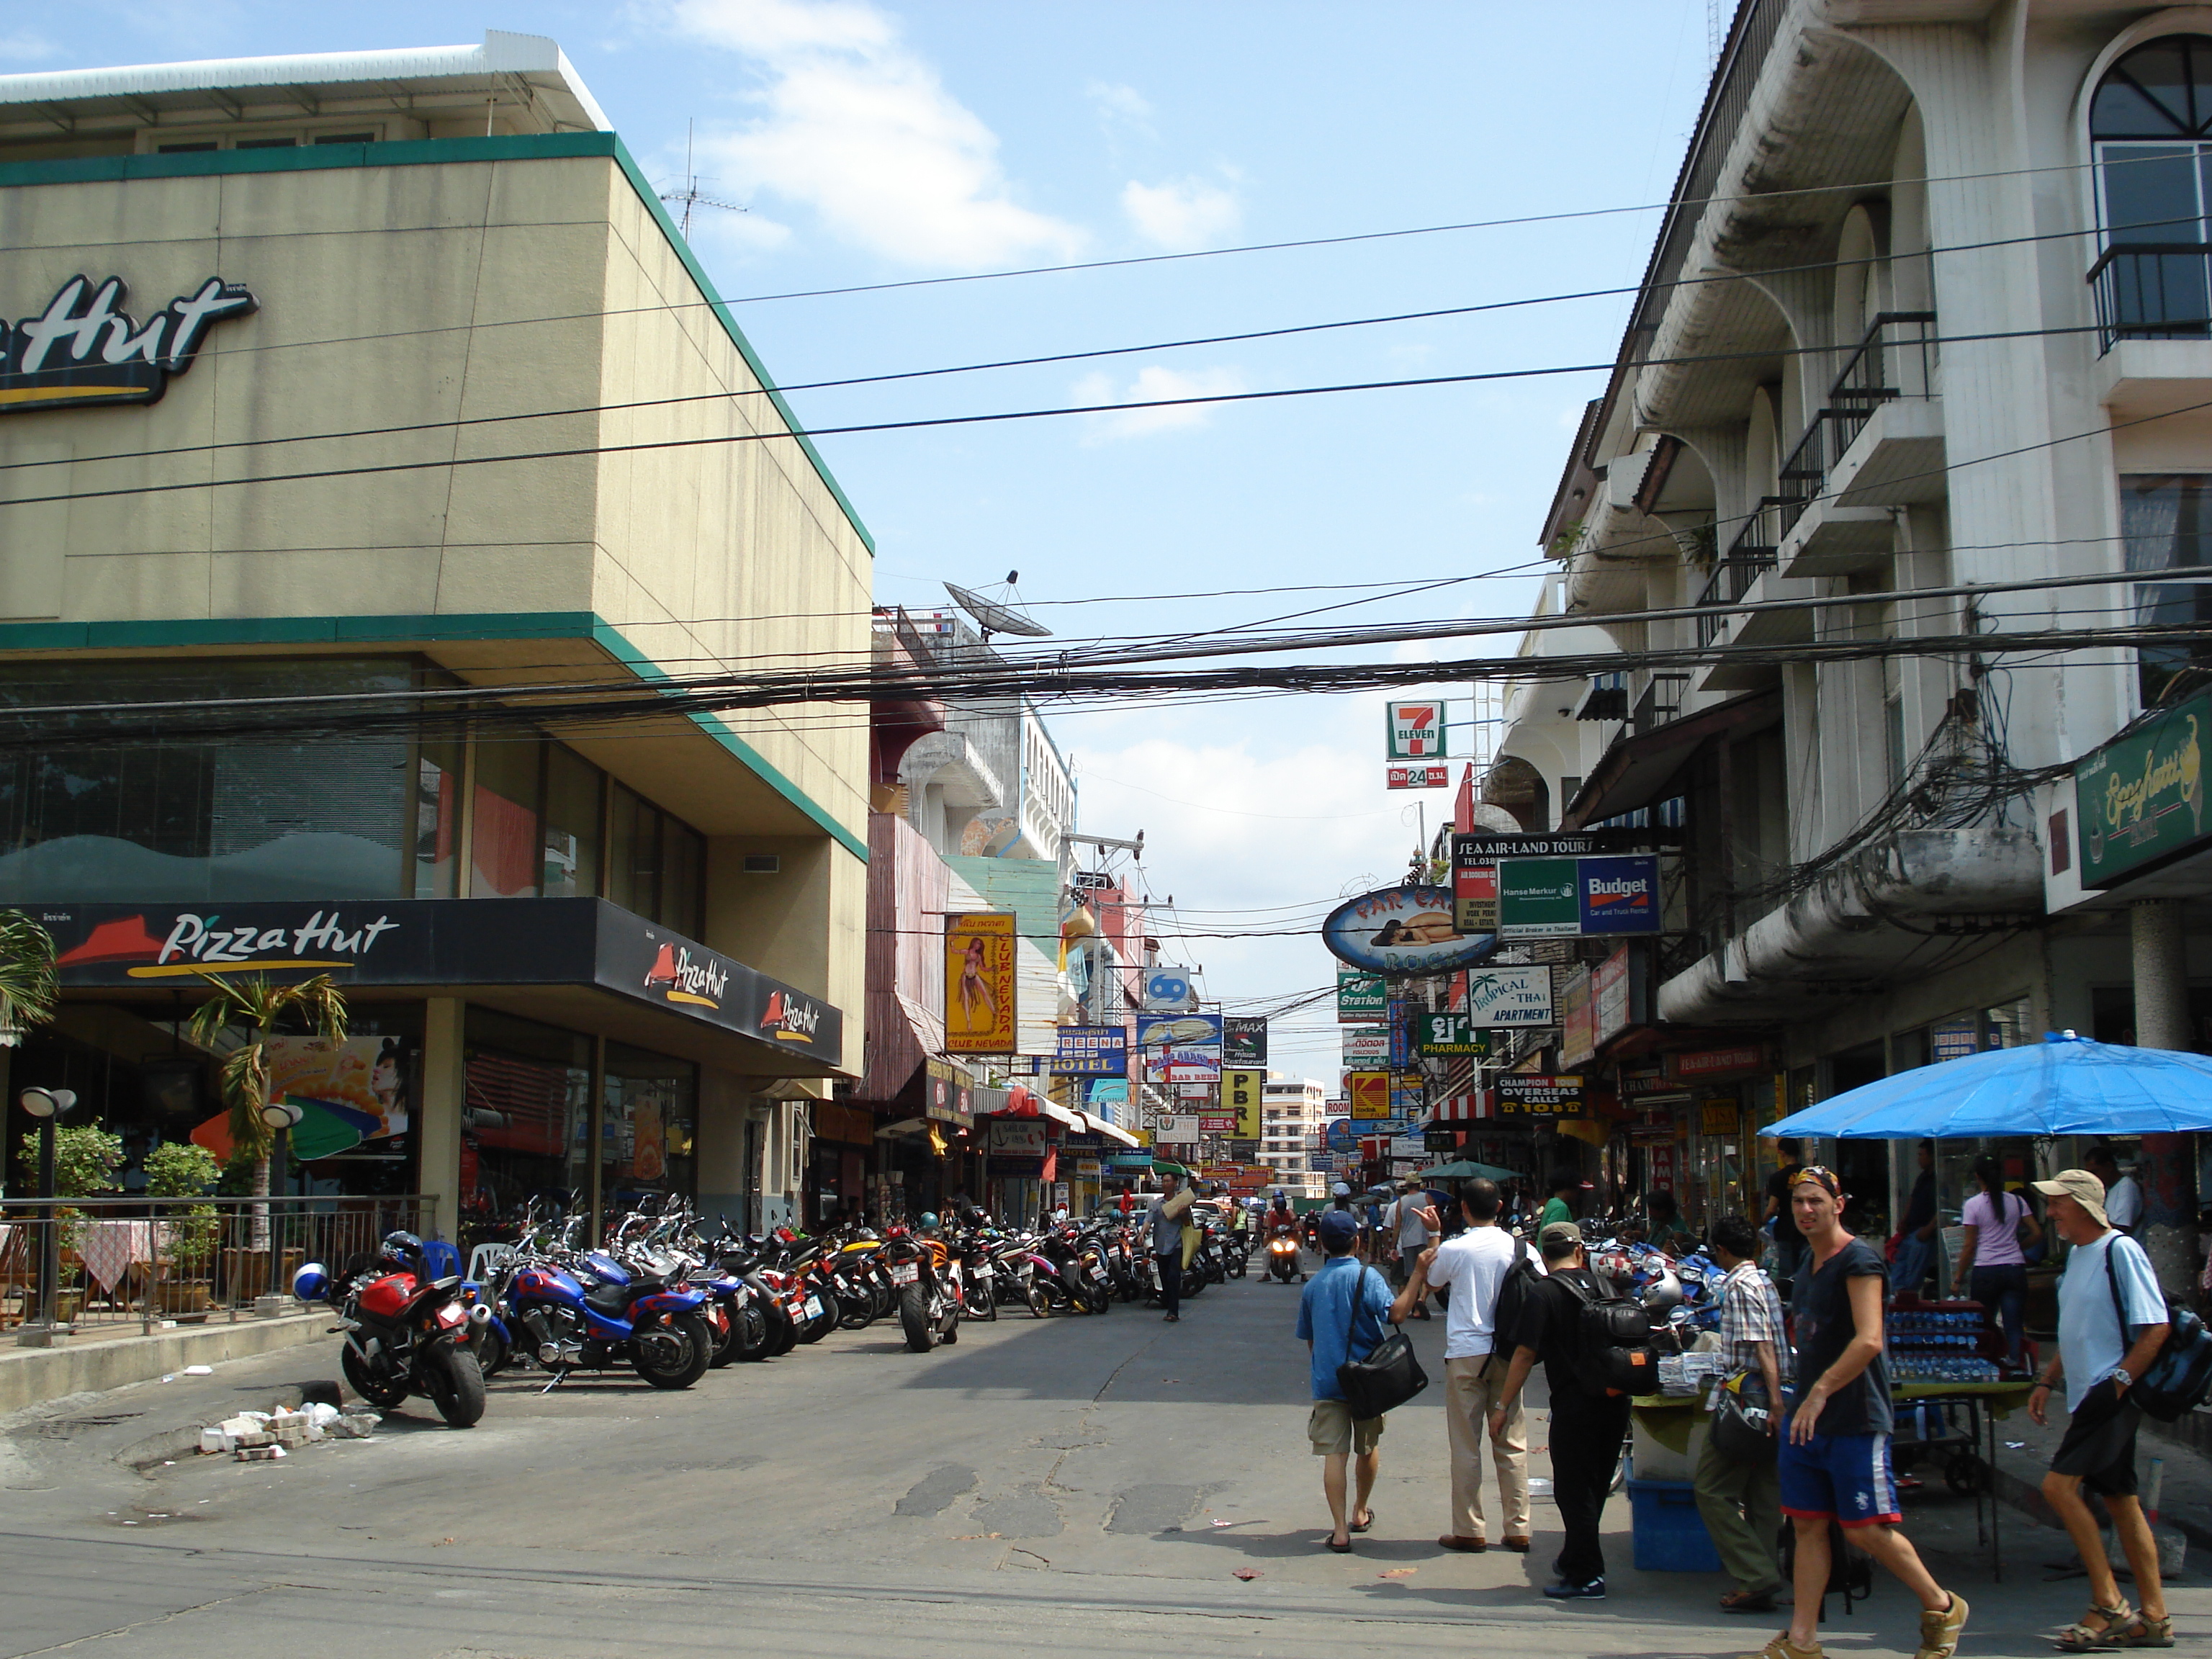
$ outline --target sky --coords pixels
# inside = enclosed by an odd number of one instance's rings
[[[80,0],[69,7],[0,9],[0,73],[207,58],[475,43],[489,27],[554,36],[646,172],[666,190],[696,189],[744,210],[696,208],[690,239],[776,381],[785,385],[1212,337],[1634,285],[1711,68],[1704,0],[1594,0],[1567,6],[1237,0],[889,4],[864,0],[635,0],[627,4]],[[818,446],[878,544],[877,603],[941,606],[944,580],[988,587],[1018,569],[1019,594],[1064,641],[1183,633],[1324,611],[1313,622],[1360,623],[1525,614],[1534,596],[1540,526],[1582,409],[1603,378],[1590,371],[1492,382],[824,438]],[[1451,797],[1383,788],[1383,693],[1045,712],[1077,773],[1085,832],[1145,839],[1144,884],[1176,912],[1153,929],[1232,1012],[1332,983],[1334,967],[1311,927],[1334,898],[1393,883]],[[1628,304],[1617,296],[790,396],[803,422],[824,426],[1609,362]],[[1553,222],[799,299],[766,295],[1561,214]],[[1278,1022],[1272,1063],[1334,1082],[1339,1064],[1333,1012],[1325,1006]]]

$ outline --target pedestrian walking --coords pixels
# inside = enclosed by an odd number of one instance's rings
[[[1476,1179],[1461,1182],[1457,1196],[1464,1230],[1419,1256],[1395,1307],[1400,1319],[1432,1289],[1446,1290],[1445,1410],[1451,1466],[1451,1525],[1437,1540],[1440,1548],[1477,1553],[1489,1547],[1482,1485],[1482,1443],[1488,1437],[1499,1489],[1503,1547],[1523,1553],[1530,1547],[1531,1522],[1525,1411],[1516,1395],[1492,1431],[1492,1410],[1503,1404],[1513,1345],[1510,1330],[1502,1339],[1496,1330],[1504,1287],[1517,1261],[1530,1260],[1527,1242],[1510,1237],[1498,1224],[1504,1200],[1493,1181]]]
[[[2025,1198],[2005,1189],[1999,1162],[1988,1155],[1977,1159],[1972,1170],[1982,1189],[1968,1199],[1963,1209],[1964,1237],[1956,1273],[1967,1280],[1971,1298],[1998,1311],[2011,1363],[2017,1365],[2021,1356],[2027,1283],[2026,1245],[2040,1244],[2043,1232]]]
[[[1338,1369],[1351,1359],[1365,1358],[1383,1338],[1385,1320],[1395,1324],[1403,1317],[1393,1305],[1382,1278],[1352,1253],[1359,1233],[1357,1218],[1347,1210],[1333,1210],[1322,1215],[1317,1232],[1327,1260],[1302,1291],[1296,1334],[1310,1346],[1311,1406],[1308,1435],[1314,1454],[1323,1458],[1323,1489],[1333,1522],[1327,1547],[1338,1553],[1351,1553],[1351,1534],[1368,1532],[1375,1521],[1370,1498],[1379,1471],[1379,1441],[1385,1424],[1382,1417],[1354,1420],[1338,1380]]]
[[[1917,1295],[1922,1291],[1933,1264],[1935,1243],[1939,1223],[1933,1142],[1923,1139],[1917,1147],[1917,1173],[1895,1242],[1892,1286],[1893,1295]]]
[[[2089,1579],[2092,1608],[2057,1638],[2062,1652],[2173,1645],[2172,1626],[2163,1594],[2156,1543],[2136,1494],[2136,1438],[2142,1412],[2128,1396],[2166,1342],[2171,1329],[2164,1297],[2142,1246],[2111,1226],[2105,1184],[2089,1170],[2066,1170],[2034,1186],[2046,1199],[2051,1224],[2071,1248],[2058,1290],[2058,1356],[2043,1369],[2029,1401],[2030,1417],[2044,1425],[2050,1394],[2062,1381],[2066,1389],[2069,1425],[2042,1484],[2043,1495],[2065,1526]],[[2131,1569],[2142,1607],[2132,1610],[2121,1594],[2098,1527],[2081,1491],[2084,1485],[2102,1497]]]
[[[1550,1184],[1551,1195],[1540,1210],[1538,1219],[1538,1231],[1555,1223],[1574,1221],[1572,1202],[1583,1185],[1577,1176],[1563,1172],[1554,1176]]]
[[[1159,1276],[1166,1322],[1178,1322],[1185,1218],[1194,1199],[1191,1191],[1181,1188],[1178,1178],[1173,1172],[1162,1174],[1163,1190],[1148,1208],[1146,1217],[1147,1237]]]
[[[1800,1142],[1784,1138],[1775,1143],[1781,1165],[1768,1179],[1765,1188],[1765,1208],[1761,1222],[1774,1241],[1776,1257],[1772,1275],[1785,1300],[1789,1298],[1804,1254],[1804,1239],[1795,1225],[1790,1206],[1790,1193],[1802,1153]]]
[[[1781,1521],[1779,1480],[1774,1449],[1756,1461],[1741,1461],[1723,1451],[1719,1437],[1708,1432],[1693,1478],[1696,1503],[1734,1589],[1719,1597],[1723,1610],[1736,1613],[1771,1613],[1784,1581],[1775,1543]],[[1759,1265],[1759,1232],[1746,1217],[1723,1216],[1710,1229],[1709,1254],[1725,1275],[1718,1288],[1720,1311],[1719,1340],[1733,1372],[1723,1384],[1744,1407],[1765,1411],[1770,1436],[1778,1436],[1787,1349],[1783,1310],[1772,1281]],[[1708,1409],[1720,1404],[1723,1389],[1715,1389]]]
[[[1831,1573],[1830,1522],[1839,1525],[1847,1541],[1880,1562],[1923,1606],[1916,1659],[1951,1659],[1969,1613],[1967,1601],[1937,1584],[1904,1533],[1891,1461],[1892,1405],[1883,1344],[1887,1265],[1881,1254],[1851,1235],[1841,1223],[1844,1200],[1837,1176],[1821,1165],[1796,1168],[1790,1191],[1790,1215],[1807,1249],[1792,1298],[1795,1345],[1789,1423],[1778,1452],[1782,1505],[1795,1533],[1794,1601],[1790,1626],[1751,1659],[1816,1659],[1823,1654],[1816,1626]]]
[[[1493,1446],[1505,1432],[1534,1362],[1542,1358],[1551,1407],[1550,1446],[1554,1497],[1566,1539],[1553,1566],[1558,1577],[1542,1593],[1553,1600],[1603,1599],[1606,1590],[1600,1522],[1628,1427],[1630,1403],[1627,1395],[1609,1394],[1584,1363],[1580,1324],[1585,1303],[1607,1295],[1587,1266],[1580,1228],[1572,1221],[1553,1221],[1540,1228],[1538,1243],[1547,1276],[1525,1298],[1513,1356],[1488,1424]]]
[[[1395,1284],[1401,1290],[1407,1285],[1419,1259],[1435,1237],[1436,1213],[1417,1181],[1407,1180],[1386,1215],[1393,1259]],[[1410,1313],[1411,1317],[1425,1320],[1431,1316],[1424,1299],[1416,1298]]]

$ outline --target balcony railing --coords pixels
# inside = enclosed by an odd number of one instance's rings
[[[1808,506],[1824,494],[1829,475],[1883,404],[1905,398],[1928,398],[1936,394],[1938,350],[1933,312],[1879,313],[1830,386],[1826,400],[1779,470],[1781,500],[1779,535],[1786,538]]]
[[[1662,672],[1652,674],[1635,702],[1630,721],[1632,734],[1639,736],[1680,718],[1684,693],[1691,677],[1688,673]]]
[[[2107,248],[2091,268],[2087,277],[2094,292],[2102,354],[2123,339],[2199,339],[2212,337],[2212,243],[2178,242],[2120,243]]]
[[[1782,512],[1791,504],[1787,497],[1765,497],[1744,522],[1725,555],[1716,563],[1707,583],[1697,599],[1699,647],[1710,646],[1717,638],[1729,608],[1741,602],[1761,574],[1776,568]]]

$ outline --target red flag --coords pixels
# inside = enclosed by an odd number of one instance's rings
[[[1041,1181],[1048,1183],[1056,1182],[1057,1157],[1058,1147],[1049,1146],[1043,1159],[1041,1174]]]
[[[1455,805],[1453,828],[1460,833],[1471,833],[1474,829],[1474,809],[1475,802],[1475,767],[1471,762],[1466,764]]]

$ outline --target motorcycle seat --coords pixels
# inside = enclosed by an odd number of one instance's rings
[[[620,1320],[626,1318],[635,1288],[635,1285],[627,1286],[604,1286],[595,1288],[586,1293],[585,1299],[586,1306],[605,1317]]]

